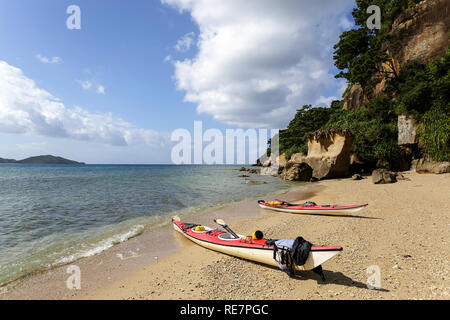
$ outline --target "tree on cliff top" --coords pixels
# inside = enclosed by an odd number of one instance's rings
[[[389,57],[381,51],[381,44],[389,38],[388,34],[394,21],[400,14],[404,10],[415,5],[420,0],[356,0],[357,5],[352,12],[356,28],[343,32],[340,36],[340,40],[334,47],[335,51],[333,57],[335,61],[335,65],[340,71],[335,78],[345,78],[351,83],[359,83],[367,94],[370,87],[370,80],[377,70],[377,66],[382,62],[389,61]],[[381,19],[381,30],[367,28],[366,22],[368,17],[367,8],[372,5],[376,5],[380,7],[382,12]]]
[[[310,133],[319,129],[320,129],[328,122],[330,115],[334,110],[342,108],[342,103],[339,101],[333,101],[330,108],[318,107],[313,107],[310,105],[306,105],[298,110],[293,120],[291,120],[286,130],[280,130],[280,153],[286,153],[286,159],[290,159],[291,155],[295,153],[301,153],[306,154],[308,150],[307,143],[307,138]]]

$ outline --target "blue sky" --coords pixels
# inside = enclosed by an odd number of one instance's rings
[[[50,0],[0,0],[0,59],[3,63],[3,78],[7,85],[0,100],[0,157],[21,158],[38,154],[55,154],[90,163],[170,163],[170,143],[163,142],[177,127],[192,130],[194,120],[202,120],[205,128],[283,128],[303,103],[324,104],[341,95],[344,84],[333,78],[334,72],[330,52],[339,34],[349,26],[352,1],[330,1],[326,11],[303,0],[283,2],[264,1],[247,6],[238,1],[229,2],[168,0],[134,1],[112,0],[78,1]],[[81,30],[68,30],[66,8],[74,3],[81,8]],[[55,107],[50,100],[58,99],[57,116],[48,115]],[[291,21],[311,20],[303,23],[287,24]],[[306,36],[307,29],[317,36]],[[159,142],[149,141],[154,135]],[[89,128],[82,127],[88,120]],[[33,100],[40,101],[36,106]]]
[[[197,30],[189,16],[164,6],[158,1],[134,1],[132,6],[121,0],[77,1],[82,13],[82,23],[81,30],[67,30],[66,25],[66,9],[73,1],[19,1],[0,1],[0,49],[2,59],[23,70],[25,74],[55,96],[63,98],[67,105],[79,105],[91,110],[114,113],[141,127],[148,127],[158,130],[165,130],[185,125],[183,117],[190,116],[193,120],[196,116],[182,103],[183,93],[176,90],[172,78],[173,69],[171,65],[163,62],[166,56],[175,53],[173,47],[177,40],[187,32]],[[76,80],[93,80],[105,86],[106,95],[97,95],[94,90],[83,92]],[[36,53],[48,57],[59,56],[62,60],[61,64],[42,64],[35,57]],[[180,113],[181,117],[173,117],[173,112]]]

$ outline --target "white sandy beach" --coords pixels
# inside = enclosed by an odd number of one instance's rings
[[[284,273],[277,269],[228,256],[199,247],[169,228],[170,243],[166,243],[168,255],[142,267],[132,259],[122,261],[120,265],[113,265],[92,267],[102,256],[90,257],[80,264],[92,265],[82,283],[82,290],[66,290],[63,280],[69,276],[60,271],[60,280],[56,271],[50,276],[43,274],[31,277],[12,287],[1,297],[6,299],[29,298],[58,299],[63,298],[88,299],[448,299],[450,287],[449,272],[450,209],[448,202],[450,191],[450,175],[421,175],[414,172],[403,173],[410,180],[401,180],[393,184],[375,185],[368,178],[358,181],[348,179],[328,180],[311,184],[307,193],[296,191],[285,195],[288,201],[312,200],[318,203],[360,203],[369,202],[369,206],[352,217],[309,215],[281,213],[257,209],[256,201],[232,204],[217,211],[199,216],[198,222],[212,225],[212,217],[226,217],[228,213],[238,218],[240,207],[243,215],[252,211],[258,214],[231,222],[233,229],[242,234],[251,234],[255,229],[263,230],[267,238],[294,238],[300,235],[316,245],[340,245],[344,247],[343,253],[324,264],[325,283],[313,272],[301,272],[294,278],[290,278]],[[373,274],[367,270],[380,270],[380,290],[372,290],[367,287],[368,280]],[[141,236],[131,240],[138,243],[149,239]],[[114,278],[103,280],[109,274],[114,274]],[[60,290],[54,290],[55,283],[59,283]],[[111,273],[111,268],[120,271]]]

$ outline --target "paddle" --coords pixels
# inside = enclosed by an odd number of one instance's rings
[[[239,237],[236,233],[234,233],[230,227],[226,224],[224,220],[220,219],[214,219],[214,222],[218,224],[224,228],[227,231],[236,239],[240,238]]]

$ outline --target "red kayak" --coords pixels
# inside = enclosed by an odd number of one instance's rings
[[[268,244],[266,239],[255,240],[250,236],[245,236],[222,231],[204,226],[200,226],[196,224],[188,224],[180,221],[177,216],[172,219],[174,229],[182,234],[187,238],[203,247],[227,254],[233,256],[274,266],[277,266],[274,256],[274,244]],[[325,262],[342,251],[342,247],[338,246],[312,246],[308,257],[304,265],[293,267],[297,270],[312,270],[318,267]]]
[[[268,209],[283,212],[293,213],[316,214],[343,215],[350,213],[354,213],[359,211],[366,207],[369,204],[353,205],[318,205],[313,202],[307,202],[303,204],[291,204],[280,200],[276,200],[271,202],[266,202],[263,200],[259,200],[258,205],[263,209]]]

